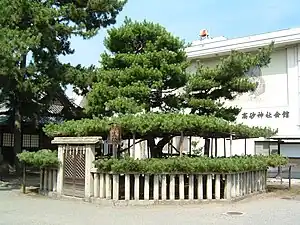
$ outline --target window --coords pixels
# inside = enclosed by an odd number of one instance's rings
[[[39,135],[35,135],[25,134],[23,136],[22,143],[22,147],[33,148],[38,148],[39,146]]]
[[[31,147],[30,144],[31,139],[31,135],[25,134],[23,136],[22,143],[22,147]]]
[[[3,144],[1,144],[5,147],[13,147],[14,145],[14,138],[13,134],[9,133],[3,133],[3,137],[2,141],[3,139]]]

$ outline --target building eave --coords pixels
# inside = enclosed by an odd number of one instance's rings
[[[186,49],[187,55],[190,60],[204,58],[210,58],[229,54],[233,50],[245,51],[249,51],[257,49],[261,47],[266,46],[274,42],[275,48],[282,47],[286,46],[300,43],[300,28],[293,28],[295,29],[290,29],[250,36],[246,37],[230,39],[214,42],[205,43],[201,43],[201,41],[197,41],[191,46]]]

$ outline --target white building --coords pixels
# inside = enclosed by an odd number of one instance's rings
[[[300,28],[297,28],[239,38],[231,39],[227,39],[223,37],[215,38],[210,38],[194,41],[191,46],[186,49],[187,54],[192,63],[190,70],[195,71],[199,63],[209,66],[213,66],[217,64],[220,57],[228,55],[233,50],[253,52],[259,48],[268,45],[273,41],[275,45],[275,49],[271,56],[271,62],[267,68],[258,69],[252,72],[262,76],[259,77],[260,84],[254,93],[245,94],[228,104],[236,105],[243,108],[239,116],[237,122],[252,126],[268,126],[279,130],[276,136],[284,141],[280,146],[280,150],[281,154],[294,158],[300,158]],[[277,152],[278,145],[276,140],[258,139],[248,139],[246,143],[247,145],[247,154],[258,154],[262,153],[267,154],[271,152]],[[234,140],[232,146],[233,154],[244,154],[245,140]],[[224,149],[224,144],[218,144],[218,155],[223,155]],[[226,151],[228,155],[229,144],[228,139],[226,142]]]

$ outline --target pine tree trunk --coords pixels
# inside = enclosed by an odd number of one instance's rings
[[[22,149],[22,142],[21,144],[22,138],[22,117],[20,111],[19,105],[16,105],[14,114],[14,154],[15,160],[16,172],[19,174],[21,171],[21,166],[17,156],[18,153],[21,153]]]
[[[150,148],[151,158],[161,158],[163,155],[163,149],[166,144],[168,144],[173,137],[174,136],[164,136],[156,145],[155,140],[156,139],[152,137],[148,138],[148,145]]]
[[[204,153],[205,156],[209,156],[210,144],[210,139],[206,138],[205,138]]]
[[[15,99],[14,118],[14,150],[15,162],[16,170],[17,174],[21,174],[21,165],[17,157],[17,154],[22,152],[22,119],[21,110],[22,102],[20,101],[20,97],[19,93],[15,93]],[[20,63],[20,69],[24,75],[25,76],[20,79],[25,79],[26,73],[26,67],[27,55],[25,54],[23,55],[22,55]]]

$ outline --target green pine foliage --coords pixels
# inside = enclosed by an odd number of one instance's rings
[[[186,69],[188,65],[184,49],[184,42],[167,31],[160,25],[145,21],[141,22],[134,22],[127,18],[124,24],[118,28],[113,28],[108,31],[108,35],[104,42],[105,46],[109,52],[101,54],[101,67],[95,76],[92,89],[88,95],[88,103],[86,109],[90,115],[101,117],[105,116],[120,115],[131,113],[148,112],[155,108],[163,112],[176,111],[180,110],[180,99],[174,94],[170,94],[170,90],[177,90],[185,85],[187,80]]]
[[[59,125],[52,124],[45,127],[45,132],[51,136],[61,136],[99,135],[106,136],[112,123],[119,124],[122,128],[124,138],[128,138],[134,134],[142,139],[147,140],[152,157],[160,157],[164,146],[175,136],[180,134],[207,137],[227,137],[231,132],[241,137],[269,137],[277,132],[267,128],[252,128],[239,124],[233,124],[241,109],[236,106],[225,106],[225,100],[233,100],[239,95],[253,90],[255,86],[246,75],[247,70],[255,66],[265,67],[269,63],[272,46],[263,48],[256,53],[242,53],[233,51],[230,56],[221,60],[219,65],[213,68],[202,66],[194,73],[189,73],[187,69],[189,65],[185,52],[185,42],[174,36],[161,25],[145,21],[138,23],[127,18],[122,26],[110,29],[104,43],[108,51],[101,55],[101,67],[91,71],[88,79],[77,86],[84,94],[88,90],[86,111],[94,120],[69,121]],[[157,137],[162,138],[156,143]]]
[[[8,108],[12,109],[12,117],[15,121],[15,152],[21,152],[21,138],[22,122],[24,117],[37,118],[42,114],[46,112],[56,93],[61,90],[61,85],[78,82],[73,75],[83,70],[81,66],[75,67],[63,64],[59,60],[59,56],[73,54],[75,50],[71,46],[70,40],[71,36],[79,36],[85,39],[95,36],[100,28],[104,28],[116,22],[116,17],[122,9],[127,0],[112,0],[108,1],[98,0],[84,0],[80,1],[60,0],[52,1],[54,0],[35,1],[29,0],[0,0],[0,103],[5,103]]]
[[[107,136],[108,133],[112,124],[116,124],[122,127],[123,138],[130,137],[134,134],[141,138],[143,138],[152,133],[158,137],[162,137],[166,135],[178,135],[182,132],[187,136],[193,135],[198,136],[207,136],[227,137],[229,133],[234,133],[238,137],[269,137],[275,134],[277,132],[271,129],[259,127],[251,127],[241,124],[230,123],[221,118],[210,116],[200,116],[192,114],[187,115],[172,113],[146,113],[148,114],[135,115],[129,114],[121,117],[117,117],[98,119],[91,119],[73,120],[67,121],[62,124],[49,124],[44,127],[44,131],[47,135],[52,137],[59,136],[92,136],[96,135]]]
[[[264,156],[260,155],[254,156],[247,156],[224,158],[219,158],[197,157],[193,158],[189,157],[179,157],[163,159],[146,159],[136,160],[132,158],[116,159],[97,159],[94,163],[99,172],[106,173],[132,173],[151,174],[174,173],[196,174],[197,173],[222,173],[241,172],[250,171],[265,170],[269,167],[274,167],[286,165],[288,162],[287,158],[277,155]]]
[[[223,118],[228,121],[235,121],[237,116],[241,110],[239,106],[226,106],[225,101],[229,101],[233,100],[240,95],[252,91],[256,88],[256,84],[252,82],[250,77],[246,76],[247,71],[253,67],[266,67],[270,62],[270,57],[273,47],[273,43],[268,46],[257,51],[256,54],[234,51],[227,57],[221,58],[216,67],[208,67],[200,64],[199,67],[195,73],[189,74],[187,83],[185,87],[185,91],[184,95],[185,101],[185,107],[191,109],[191,113],[199,115],[209,115]]]
[[[35,152],[23,151],[24,152],[18,154],[17,156],[20,162],[24,163],[27,166],[31,166],[37,168],[58,168],[60,164],[59,160],[58,159],[57,151],[53,151],[45,149]]]

